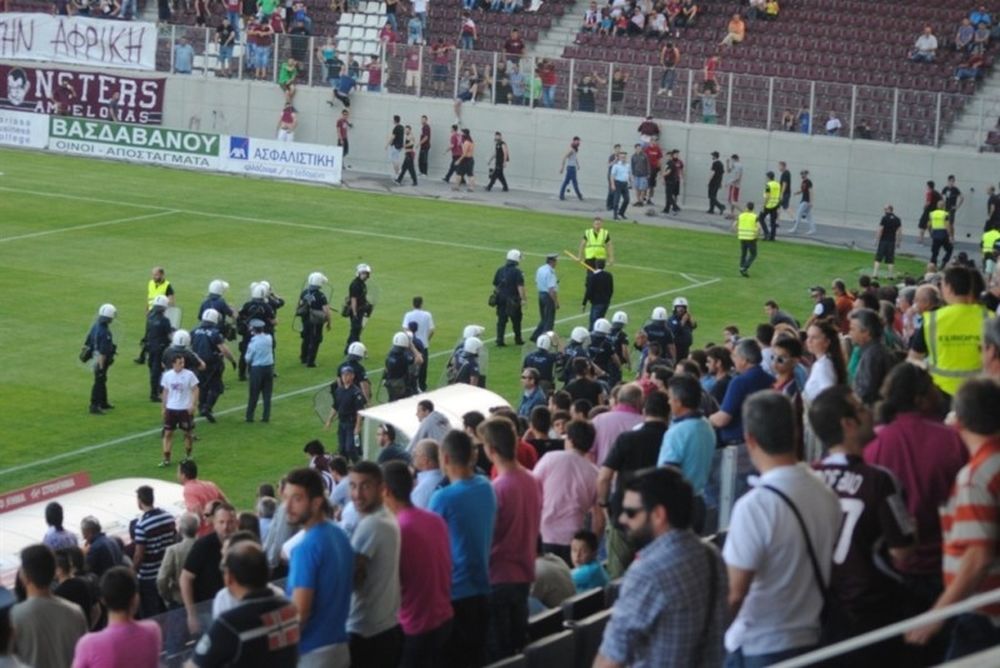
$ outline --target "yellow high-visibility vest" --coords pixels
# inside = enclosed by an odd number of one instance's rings
[[[154,298],[161,295],[166,296],[170,284],[168,280],[164,280],[161,284],[157,284],[154,280],[150,279],[147,288],[147,304],[148,308],[152,308]]]
[[[765,208],[775,208],[779,205],[781,193],[781,185],[776,181],[772,180],[767,182],[766,189],[766,193]]]
[[[928,351],[927,369],[936,385],[944,392],[953,396],[964,381],[980,373],[982,366],[980,349],[984,322],[989,313],[979,304],[953,304],[925,314],[924,336]]]
[[[931,228],[933,230],[946,230],[948,222],[948,214],[946,210],[942,209],[936,209],[930,212],[929,216]]]
[[[603,228],[598,231],[592,228],[585,231],[585,238],[584,259],[607,259],[607,254],[606,244],[609,238],[609,232]]]
[[[1000,230],[992,229],[984,233],[982,237],[982,252],[985,254],[993,252],[995,244],[1000,240]]]
[[[738,239],[741,241],[749,241],[756,240],[758,235],[758,224],[757,215],[749,210],[740,214],[738,218],[737,225]]]

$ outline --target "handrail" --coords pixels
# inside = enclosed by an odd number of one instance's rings
[[[960,613],[968,612],[987,605],[1000,602],[1000,588],[992,591],[975,595],[964,600],[941,609],[929,611],[869,632],[776,664],[771,668],[797,668],[814,665],[827,659],[885,640],[930,623],[941,621]]]

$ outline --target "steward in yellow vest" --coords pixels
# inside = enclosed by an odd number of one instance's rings
[[[605,260],[606,266],[613,263],[613,247],[608,230],[603,228],[603,220],[599,217],[595,217],[592,228],[585,231],[581,241],[578,254],[585,264],[594,269],[597,260]]]
[[[965,380],[980,373],[982,368],[981,349],[983,325],[989,314],[977,301],[977,291],[980,286],[972,270],[965,267],[952,267],[945,271],[942,292],[947,305],[937,310],[926,313],[922,327],[926,353],[927,370],[940,390],[952,397]]]
[[[983,257],[983,263],[984,271],[987,275],[992,274],[995,267],[998,251],[1000,251],[1000,229],[993,227],[985,231],[981,239],[981,246]]]
[[[931,262],[937,266],[946,267],[952,255],[953,248],[954,226],[945,207],[945,202],[942,198],[934,210],[929,213],[929,225],[931,229],[932,248],[931,253]],[[943,247],[945,254],[940,265],[938,265],[938,254]]]
[[[169,281],[165,279],[165,270],[160,265],[152,269],[151,274],[151,278],[148,282],[147,287],[147,300],[146,313],[147,315],[152,311],[155,298],[162,295],[168,299],[168,305],[173,307],[174,301],[174,291],[172,286]],[[138,357],[133,360],[137,364],[146,364],[146,356],[147,352],[146,341],[145,335],[140,341],[140,353]]]
[[[758,229],[764,229],[754,210],[754,202],[748,202],[745,211],[741,212],[732,226],[737,233],[737,237],[740,242],[741,251],[740,264],[740,274],[745,277],[749,277],[748,270],[757,256],[757,249]]]
[[[764,204],[759,216],[762,227],[765,232],[764,238],[770,241],[774,241],[776,237],[776,232],[778,225],[778,213],[781,197],[781,186],[779,182],[775,180],[775,175],[772,170],[766,173],[767,181],[763,195],[764,199]],[[765,219],[769,219],[769,228],[765,223]]]

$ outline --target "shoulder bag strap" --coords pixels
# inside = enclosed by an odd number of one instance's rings
[[[813,570],[815,579],[819,588],[825,605],[828,598],[828,589],[824,582],[817,558],[803,519],[797,507],[787,495],[775,487],[770,485],[762,485],[762,487],[769,490],[779,496],[793,512],[803,534]]]

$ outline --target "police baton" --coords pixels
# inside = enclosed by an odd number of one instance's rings
[[[590,272],[596,271],[579,258],[569,251],[564,249],[563,253],[576,262],[583,266],[586,270]]]

